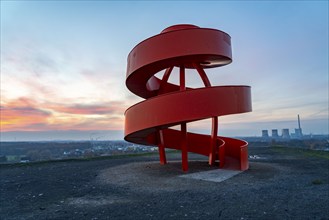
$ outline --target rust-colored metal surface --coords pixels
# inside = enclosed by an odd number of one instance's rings
[[[168,27],[159,34],[145,40],[140,43],[129,53],[128,58],[126,85],[130,91],[146,100],[128,108],[125,113],[125,140],[138,144],[149,145],[157,145],[159,149],[160,164],[166,164],[165,148],[177,149],[182,151],[182,167],[183,171],[188,171],[188,152],[198,153],[209,157],[209,164],[214,165],[217,159],[221,168],[248,170],[248,154],[247,149],[248,143],[242,140],[218,136],[218,116],[242,113],[251,111],[251,90],[249,86],[212,86],[206,74],[204,69],[223,66],[232,62],[231,39],[229,35],[224,32],[218,30],[198,27],[194,25],[183,24]],[[187,123],[212,117],[212,129],[210,135],[204,135],[187,132]],[[202,88],[186,88],[186,69],[192,69],[198,74],[204,85]],[[171,84],[168,80],[174,68],[179,68],[179,84]],[[165,70],[162,79],[155,76],[161,70]],[[169,127],[180,125],[180,130],[174,130]]]

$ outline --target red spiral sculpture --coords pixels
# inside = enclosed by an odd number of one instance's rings
[[[213,165],[217,159],[221,168],[230,168],[244,170],[248,169],[248,154],[247,149],[248,143],[242,140],[218,136],[218,116],[248,112],[251,111],[251,90],[249,86],[212,86],[206,74],[204,69],[223,66],[232,62],[231,43],[230,37],[227,33],[214,29],[202,28],[192,25],[175,25],[165,29],[159,34],[145,40],[135,46],[128,56],[126,86],[130,91],[146,100],[136,104],[127,109],[125,113],[125,141],[146,145],[157,145],[159,149],[160,163],[166,164],[165,148],[181,150],[182,156],[182,167],[183,171],[188,171],[188,152],[209,156],[209,164]],[[212,117],[212,130],[210,135],[204,135],[187,132],[187,123]],[[185,84],[185,69],[195,69],[203,82],[205,88],[188,88]],[[174,67],[179,67],[179,85],[167,82]],[[166,70],[161,80],[155,74],[162,70]],[[168,128],[179,124],[182,130],[176,130]]]

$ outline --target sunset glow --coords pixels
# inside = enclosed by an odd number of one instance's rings
[[[110,129],[117,130],[123,129],[123,118],[122,113],[125,109],[124,103],[117,102],[102,104],[104,105],[91,105],[93,104],[85,105],[66,105],[55,103],[35,103],[37,101],[26,98],[22,98],[2,103],[1,116],[1,127],[2,131],[10,131],[21,130],[32,131],[57,129],[64,130],[73,130],[77,129],[80,130],[106,130]],[[111,120],[111,124],[107,123]]]

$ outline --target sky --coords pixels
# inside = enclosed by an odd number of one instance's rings
[[[225,67],[206,70],[212,85],[251,85],[253,111],[249,113],[219,117],[219,134],[229,136],[260,136],[263,129],[278,129],[289,128],[292,133],[297,126],[297,113],[301,118],[301,124],[304,134],[328,134],[328,83],[328,1],[83,1],[1,1],[1,141],[80,139],[97,139],[101,140],[116,139],[123,139],[124,111],[130,106],[143,100],[130,92],[125,85],[127,57],[134,46],[145,39],[160,33],[166,27],[177,24],[193,24],[201,27],[218,29],[230,34],[232,43],[233,62]],[[210,119],[188,124],[189,131],[209,133],[211,126]],[[187,86],[200,87],[203,82],[195,75],[191,74],[187,79]],[[168,81],[176,82],[177,78],[174,74]]]

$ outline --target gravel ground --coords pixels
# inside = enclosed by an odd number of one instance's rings
[[[249,147],[250,169],[220,183],[180,177],[186,173],[182,172],[178,153],[171,153],[167,155],[169,162],[166,166],[162,166],[157,163],[157,155],[127,157],[81,161],[51,162],[0,167],[0,209],[0,219],[211,219],[329,219],[329,163],[328,152],[324,159],[321,154],[291,149],[262,147]],[[201,156],[190,154],[189,173],[218,169],[207,165],[207,158]]]

